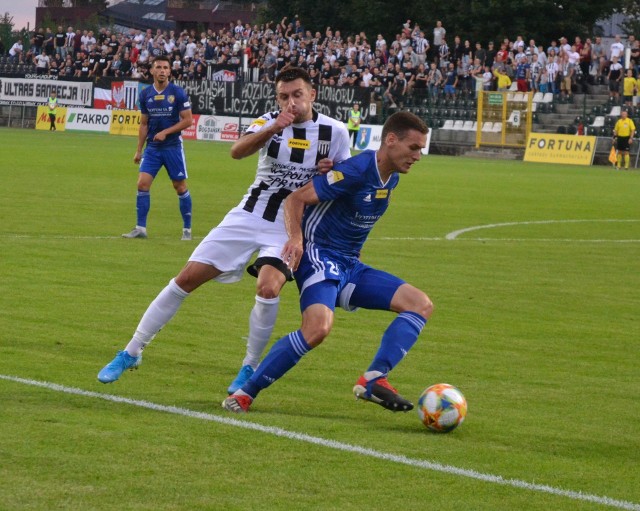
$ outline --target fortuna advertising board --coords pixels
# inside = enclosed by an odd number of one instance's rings
[[[596,137],[592,136],[565,135],[559,134],[536,133],[531,133],[528,139],[524,159],[524,161],[581,165],[591,165],[595,154],[596,142]]]

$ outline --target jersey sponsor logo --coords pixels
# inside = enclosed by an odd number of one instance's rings
[[[389,195],[389,190],[387,189],[380,189],[376,191],[375,199],[383,199],[388,197]]]
[[[165,98],[164,94],[156,94],[153,99],[157,101],[163,101]]]
[[[330,185],[338,182],[344,179],[344,175],[339,171],[333,170],[327,173],[327,180]]]
[[[267,121],[263,119],[257,119],[252,122],[251,126],[261,126],[265,125]]]
[[[318,143],[318,154],[323,156],[327,158],[330,150],[330,141],[323,141],[319,140]]]
[[[305,140],[293,138],[288,140],[288,146],[289,148],[298,149],[308,149],[311,147],[311,143],[309,140]]]

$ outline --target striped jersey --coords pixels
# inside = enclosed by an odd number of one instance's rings
[[[324,158],[330,158],[335,164],[350,157],[350,143],[349,136],[344,124],[313,110],[312,119],[302,123],[290,125],[280,133],[275,135],[260,149],[259,154],[256,179],[243,198],[239,206],[246,211],[260,216],[268,221],[284,223],[282,205],[285,198],[293,191],[301,187],[318,173],[318,162]],[[255,133],[267,128],[274,123],[279,113],[274,111],[264,114],[253,122],[247,130],[247,134]]]
[[[366,150],[347,161],[335,165],[333,170],[324,175],[319,175],[313,178],[313,186],[321,202],[305,209],[302,226],[305,242],[305,250],[309,250],[309,244],[336,251],[344,255],[358,257],[361,249],[375,223],[382,217],[388,206],[392,191],[399,183],[399,175],[393,172],[386,182],[382,182],[377,164],[375,151]]]

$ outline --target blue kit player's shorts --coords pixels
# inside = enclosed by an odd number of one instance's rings
[[[172,181],[180,181],[188,178],[186,164],[186,160],[182,143],[178,144],[172,144],[168,146],[161,146],[147,145],[140,163],[139,171],[147,173],[151,175],[155,178],[161,167],[164,165]]]
[[[345,256],[333,251],[320,248],[312,244],[308,244],[294,275],[301,295],[300,300],[301,311],[314,304],[321,303],[333,310],[338,306],[350,311],[360,308],[379,310],[390,310],[391,301],[396,291],[405,281],[389,273],[375,269],[363,263],[357,257]]]

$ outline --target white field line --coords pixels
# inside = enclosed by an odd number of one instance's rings
[[[638,222],[640,220],[636,219],[627,220],[613,219],[568,219],[564,220],[554,220],[534,221],[512,222],[489,224],[474,226],[461,229],[449,233],[444,237],[448,240],[454,240],[460,235],[472,231],[488,229],[507,226],[528,225],[553,224],[558,223],[611,223]]]
[[[169,406],[107,394],[99,393],[53,383],[0,374],[0,379],[13,382],[47,389],[49,390],[135,406],[161,412],[257,431],[263,433],[333,449],[348,452],[414,467],[511,487],[569,498],[573,500],[589,502],[626,510],[640,511],[640,504],[604,496],[594,495],[577,491],[562,489],[547,485],[532,483],[516,479],[506,479],[501,476],[476,471],[380,451],[342,442],[290,431],[276,427],[266,426],[248,421],[196,411],[174,406]]]
[[[457,238],[435,237],[372,237],[367,241],[418,241],[422,242],[429,241],[437,242],[442,241],[494,242],[529,242],[560,243],[597,243],[601,244],[612,243],[640,243],[640,239],[582,239],[560,238]],[[61,235],[24,235],[0,234],[0,239],[25,239],[58,240],[111,240],[122,239],[121,236],[83,236]],[[163,237],[162,236],[154,239],[165,241],[175,238]],[[193,236],[193,240],[197,241],[203,238]],[[512,224],[495,224],[490,227],[501,225],[514,225]]]
[[[465,228],[450,232],[443,237],[371,237],[370,241],[432,241],[455,240],[462,234],[479,230],[490,229],[508,226],[566,223],[617,223],[640,222],[640,219],[566,219],[564,220],[553,220],[510,222],[480,225]],[[458,241],[487,242],[532,242],[589,243],[639,243],[640,239],[606,239],[538,238],[484,238],[463,238]],[[82,240],[108,240],[121,239],[121,236],[89,236],[55,235],[11,234],[0,234],[0,238],[13,239],[25,239]],[[156,239],[170,239],[166,237]],[[194,236],[194,240],[201,239]]]
[[[367,241],[456,241],[461,242],[465,241],[474,242],[524,242],[565,243],[640,243],[640,239],[588,239],[550,238],[469,238],[453,239],[439,238],[417,237],[372,237]]]

